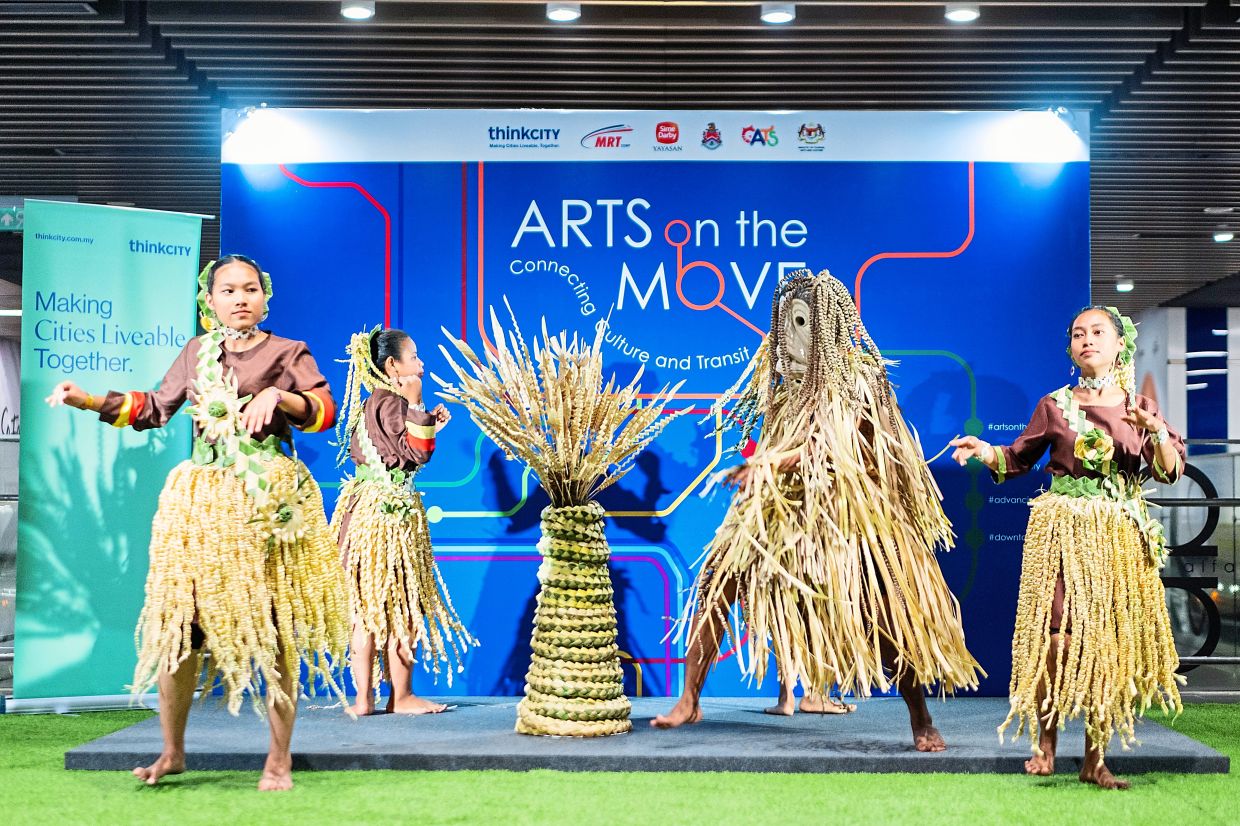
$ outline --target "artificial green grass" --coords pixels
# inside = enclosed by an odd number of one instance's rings
[[[125,711],[63,716],[0,716],[0,822],[11,824],[141,823],[210,824],[233,822],[311,826],[318,823],[499,824],[592,824],[649,822],[650,826],[777,823],[781,824],[988,823],[1073,824],[1232,824],[1240,821],[1240,782],[1232,775],[1133,775],[1131,792],[1109,793],[1079,783],[1072,772],[1050,778],[999,775],[659,773],[459,772],[299,772],[290,794],[260,794],[255,790],[258,772],[201,772],[166,778],[158,787],[148,788],[123,772],[65,771],[62,754],[70,748],[148,717],[148,713]],[[1175,727],[1240,761],[1240,705],[1189,705]]]

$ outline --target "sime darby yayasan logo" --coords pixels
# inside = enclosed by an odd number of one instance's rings
[[[622,124],[615,124],[592,131],[583,136],[580,143],[583,148],[606,149],[613,149],[626,148],[630,146],[629,137],[633,130],[630,125]]]
[[[679,124],[669,121],[662,121],[655,126],[655,133],[656,145],[652,148],[656,151],[667,152],[678,152],[683,151],[683,147],[679,144],[680,136]]]

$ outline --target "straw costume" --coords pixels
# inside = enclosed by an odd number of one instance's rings
[[[896,403],[881,353],[867,334],[847,289],[827,272],[795,271],[775,294],[770,332],[737,384],[719,398],[726,425],[739,426],[743,445],[764,418],[755,453],[748,461],[750,479],[742,485],[706,553],[680,628],[700,633],[706,622],[690,623],[694,612],[714,611],[714,621],[728,627],[725,610],[735,592],[748,632],[749,662],[741,670],[761,682],[772,651],[785,681],[799,675],[806,686],[840,685],[841,691],[867,697],[874,688],[885,691],[910,673],[917,685],[938,685],[941,693],[976,687],[980,668],[965,646],[959,604],[946,585],[935,558],[936,547],[950,548],[953,532],[940,504],[941,494]],[[884,648],[893,653],[888,662],[895,674],[884,671]]]
[[[162,672],[174,673],[199,644],[209,649],[205,687],[220,683],[229,712],[236,714],[247,691],[257,712],[262,713],[259,691],[264,684],[270,701],[286,702],[277,674],[298,674],[300,666],[342,696],[331,669],[342,662],[349,631],[344,582],[318,488],[306,467],[291,454],[291,427],[315,433],[332,425],[334,407],[330,391],[305,343],[272,335],[247,351],[233,352],[224,348],[225,330],[206,303],[208,267],[199,275],[199,306],[204,334],[188,341],[155,391],[108,392],[99,415],[105,423],[142,430],[164,426],[188,398],[195,431],[192,458],[173,468],[161,493],[153,523],[145,602],[136,631],[138,658],[132,691],[147,692]],[[277,408],[263,431],[252,436],[243,428],[239,414],[252,395],[272,386],[304,397],[309,408],[306,421],[293,421]],[[265,294],[271,296],[270,276],[260,274]]]
[[[393,638],[412,653],[420,644],[423,668],[438,676],[442,662],[449,662],[449,651],[456,671],[462,671],[461,658],[466,649],[477,644],[458,618],[433,555],[425,509],[413,479],[435,452],[435,417],[421,406],[412,406],[371,359],[371,341],[376,329],[353,335],[348,350],[349,370],[344,411],[337,429],[340,466],[351,455],[357,474],[343,481],[331,523],[338,536],[343,565],[347,575],[351,614],[375,639],[375,656],[370,666],[376,692],[383,672],[382,656]],[[447,683],[451,686],[453,667],[447,668]],[[370,393],[363,403],[362,389]],[[354,662],[353,669],[368,665]]]
[[[1026,533],[1015,627],[1009,713],[999,734],[1015,721],[1017,738],[1025,727],[1037,753],[1037,718],[1052,715],[1062,729],[1067,719],[1083,716],[1089,740],[1102,751],[1116,734],[1125,749],[1135,741],[1135,718],[1153,705],[1180,712],[1178,662],[1160,574],[1167,553],[1161,525],[1151,517],[1140,486],[1150,476],[1169,484],[1181,474],[1185,449],[1180,435],[1170,430],[1151,435],[1123,420],[1127,412],[1137,406],[1157,415],[1155,402],[1134,392],[1135,325],[1113,307],[1104,309],[1122,324],[1124,349],[1119,356],[1118,383],[1128,398],[1115,406],[1079,405],[1068,386],[1041,398],[1023,434],[1011,446],[994,446],[997,482],[1028,472],[1049,448],[1052,487],[1033,500]],[[1056,653],[1059,663],[1053,686],[1046,685],[1052,634],[1069,634],[1070,642]],[[1170,439],[1181,459],[1174,468],[1162,468],[1155,447]],[[1082,378],[1081,385],[1112,380],[1110,375],[1102,379]],[[1040,687],[1047,693],[1044,705],[1038,705]]]

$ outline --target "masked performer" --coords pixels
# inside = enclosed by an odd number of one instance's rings
[[[450,648],[458,671],[463,650],[475,643],[457,617],[434,559],[424,506],[413,479],[434,453],[436,434],[451,418],[443,404],[427,413],[422,396],[423,365],[411,336],[399,329],[376,330],[353,336],[349,349],[349,372],[345,411],[339,427],[340,464],[350,453],[358,473],[343,483],[333,519],[349,584],[353,628],[351,664],[357,692],[355,711],[360,715],[372,714],[380,676],[386,669],[392,686],[386,710],[393,713],[421,714],[445,711],[446,706],[419,698],[411,692],[413,649],[421,644],[423,667],[438,674]],[[371,393],[362,403],[362,388]],[[446,676],[451,686],[452,667]]]
[[[699,699],[706,672],[715,659],[731,605],[739,601],[748,632],[749,674],[760,681],[772,652],[785,685],[798,677],[808,686],[838,685],[843,692],[865,697],[894,683],[908,706],[914,744],[919,751],[941,751],[946,747],[927,710],[924,689],[936,684],[943,693],[977,685],[979,666],[965,647],[959,605],[945,583],[934,555],[936,546],[949,547],[952,537],[938,488],[898,408],[882,356],[864,328],[848,290],[825,271],[816,276],[802,269],[781,285],[774,300],[770,333],[738,384],[719,398],[726,417],[740,424],[743,443],[765,417],[755,454],[733,475],[740,489],[706,554],[687,613],[692,614],[685,691],[671,712],[652,721],[665,728],[701,719]]]
[[[201,648],[210,650],[205,687],[220,683],[229,711],[236,714],[247,691],[260,711],[259,691],[266,687],[272,743],[258,788],[281,791],[292,787],[289,745],[295,717],[300,667],[341,694],[330,669],[343,658],[349,632],[345,584],[317,486],[304,465],[290,456],[292,427],[316,433],[332,426],[334,406],[328,386],[304,342],[287,339],[259,329],[272,293],[269,276],[247,257],[232,254],[212,263],[199,275],[199,305],[205,334],[188,341],[155,391],[93,395],[67,381],[57,385],[47,402],[96,412],[105,423],[140,430],[165,426],[188,398],[195,428],[192,458],[178,465],[167,478],[153,522],[146,598],[136,633],[139,653],[132,691],[141,693],[158,683],[163,750],[156,762],[133,773],[148,784],[185,769],[184,732],[193,693],[199,685]]]
[[[953,457],[962,464],[974,456],[990,467],[997,482],[1028,472],[1049,448],[1052,487],[1032,501],[1025,542],[1014,636],[1009,714],[999,733],[1016,721],[1018,737],[1027,727],[1035,755],[1024,764],[1028,774],[1052,775],[1058,732],[1068,718],[1084,717],[1087,751],[1079,780],[1108,788],[1127,788],[1128,782],[1115,778],[1104,764],[1104,751],[1115,733],[1125,747],[1135,741],[1135,718],[1155,703],[1165,711],[1181,708],[1176,672],[1178,661],[1159,572],[1166,555],[1161,525],[1150,517],[1140,487],[1145,474],[1169,484],[1183,472],[1184,442],[1160,416],[1154,401],[1134,393],[1135,326],[1114,308],[1094,307],[1081,312],[1071,323],[1068,353],[1081,372],[1077,388],[1065,387],[1041,398],[1024,433],[1011,446],[993,446],[972,436],[956,440]]]

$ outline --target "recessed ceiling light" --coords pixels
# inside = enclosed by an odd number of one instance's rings
[[[1213,235],[1213,240],[1218,243],[1224,243],[1232,241],[1235,237],[1233,232],[1229,230],[1218,230]]]
[[[1116,283],[1115,288],[1117,292],[1124,293],[1131,292],[1134,288],[1134,282],[1130,279],[1119,279]]]
[[[978,3],[947,3],[945,9],[945,18],[950,21],[956,23],[970,23],[979,19],[980,15],[980,8]]]
[[[50,2],[43,0],[39,2],[10,2],[0,3],[0,15],[84,15],[95,16],[99,14],[93,2]]]
[[[376,3],[372,0],[344,0],[341,4],[341,15],[347,19],[356,20],[367,20],[374,17]]]
[[[1211,215],[1221,215],[1233,213],[1236,208],[1229,206],[1211,206],[1203,208],[1203,213]]]
[[[784,24],[792,22],[796,16],[796,12],[795,3],[762,3],[760,17],[763,22],[769,24]]]
[[[572,22],[578,20],[581,15],[581,4],[577,2],[549,2],[547,5],[546,14],[547,18],[554,22]]]

